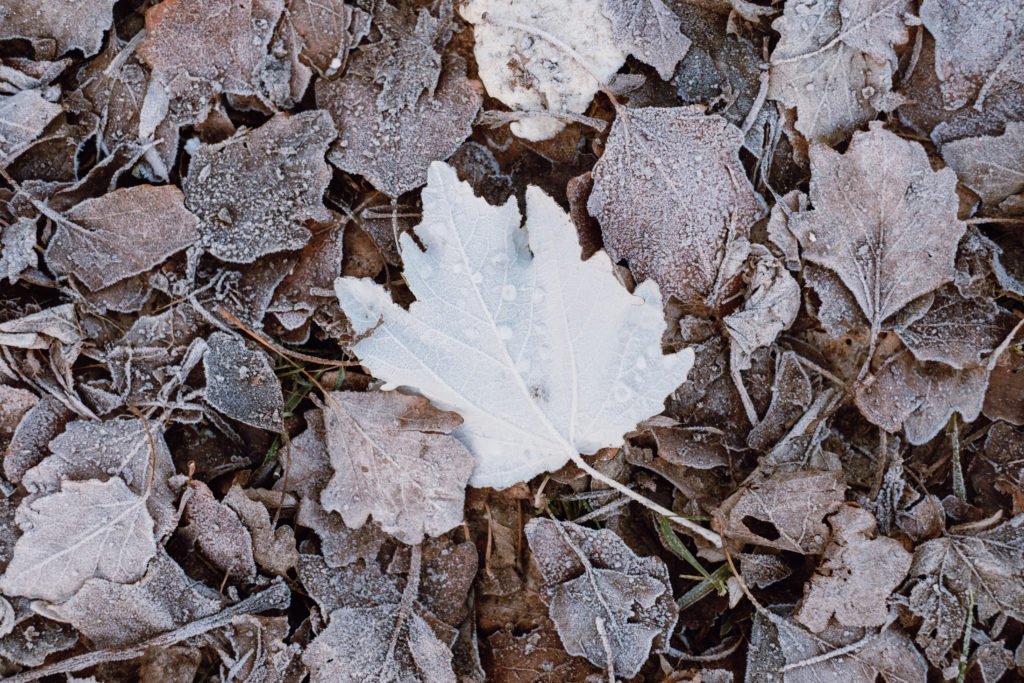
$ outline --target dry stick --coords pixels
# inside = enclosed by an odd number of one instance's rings
[[[174,630],[163,633],[136,645],[101,650],[69,658],[59,662],[2,679],[6,683],[27,683],[46,676],[62,674],[109,662],[132,660],[142,656],[151,647],[164,648],[229,624],[237,614],[254,614],[276,609],[287,609],[290,603],[291,591],[283,582],[277,581],[266,589],[213,615],[194,621]]]
[[[600,617],[595,617],[595,624],[606,655],[606,661],[607,675],[609,683],[616,683],[614,671],[614,657],[609,638],[605,628],[605,620]]]
[[[226,309],[222,306],[218,306],[215,311],[229,322],[239,328],[254,340],[280,355],[304,361],[310,363],[333,367],[352,367],[361,365],[358,361],[338,361],[324,359],[294,351],[282,347],[251,329]]]

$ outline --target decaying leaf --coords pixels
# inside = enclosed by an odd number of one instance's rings
[[[95,577],[128,584],[140,578],[156,549],[153,533],[153,521],[146,508],[146,497],[133,493],[118,476],[105,481],[94,480],[62,482],[61,491],[23,504],[18,510],[17,521],[23,532],[15,547],[14,556],[0,581],[0,589],[6,594],[61,602],[75,594],[88,579]]]
[[[348,528],[360,528],[372,514],[383,530],[406,543],[417,544],[426,536],[439,536],[462,522],[465,487],[473,467],[473,457],[451,433],[463,422],[458,415],[437,410],[426,398],[391,392],[331,392],[325,395],[323,411],[327,446],[334,474],[319,497],[325,510],[339,512]]]
[[[984,414],[991,419],[1001,419],[1016,425],[1024,425],[1024,354],[1011,347],[1006,350],[999,356],[991,373],[983,407]]]
[[[827,627],[832,617],[843,627],[875,627],[885,625],[888,615],[887,599],[906,576],[911,564],[911,556],[898,541],[886,537],[870,538],[875,529],[875,520],[871,513],[861,508],[846,505],[828,518],[834,537],[824,551],[823,560],[805,590],[804,600],[794,618],[818,634]]]
[[[277,287],[268,309],[287,330],[294,330],[303,326],[316,311],[319,306],[333,299],[329,295],[325,297],[313,293],[312,289],[330,290],[334,280],[342,274],[343,250],[343,236],[352,234],[353,225],[346,229],[347,221],[333,213],[330,223],[312,225],[312,237],[299,254],[298,263]]]
[[[50,122],[54,120],[63,110],[62,106],[46,99],[40,90],[33,89],[20,91],[11,95],[0,96],[0,161],[6,163],[14,158],[27,147],[36,140]],[[0,27],[3,21],[0,17]]]
[[[790,425],[810,407],[814,395],[810,379],[794,352],[787,351],[780,354],[777,361],[771,403],[763,418],[748,434],[747,445],[758,450],[765,450],[785,435]]]
[[[903,353],[886,364],[866,383],[857,389],[855,399],[857,406],[868,420],[889,432],[896,432],[903,428],[908,441],[915,445],[925,443],[936,435],[946,424],[954,412],[958,412],[967,423],[975,420],[981,411],[989,376],[987,367],[975,366],[957,370],[941,363],[915,361],[910,353]]]
[[[370,15],[363,10],[339,0],[289,0],[285,19],[294,29],[302,40],[301,56],[318,74],[329,77],[334,75],[344,67],[348,54],[370,30]]]
[[[296,546],[294,529],[290,526],[284,525],[275,529],[272,525],[270,513],[264,504],[248,496],[245,490],[236,485],[229,490],[222,502],[236,512],[242,523],[251,534],[254,558],[260,567],[282,576],[298,563],[299,556]]]
[[[284,404],[280,382],[265,355],[261,352],[250,349],[241,338],[224,332],[215,332],[208,339],[209,348],[204,357],[204,363],[207,386],[205,396],[207,402],[224,415],[253,426],[272,431],[280,431]]]
[[[1024,123],[1011,122],[1006,125],[1006,131],[1000,136],[985,136],[954,141],[944,144],[941,149],[943,158],[956,172],[961,182],[976,192],[986,207],[994,208],[1009,197],[1024,192]],[[1024,13],[1020,21],[1024,29]],[[1020,38],[1024,42],[1024,30]]]
[[[331,217],[321,200],[331,175],[323,154],[336,134],[327,112],[316,110],[293,115],[278,114],[258,128],[242,131],[222,143],[201,146],[192,156],[188,174],[182,181],[187,206],[199,219],[200,243],[217,258],[234,263],[251,263],[258,257],[278,251],[299,249],[310,239],[310,232],[302,225],[308,218],[325,223]]]
[[[67,4],[55,4],[46,0],[19,0],[0,4],[0,39],[23,38],[35,41],[52,40],[56,45],[56,53],[63,54],[74,49],[81,49],[86,56],[94,55],[101,49],[104,32],[110,28],[113,18],[113,6],[117,0],[92,0]]]
[[[250,533],[241,522],[237,513],[226,505],[216,500],[208,486],[198,480],[190,480],[188,484],[189,496],[183,508],[183,521],[187,525],[180,530],[218,570],[236,580],[251,581],[256,577],[256,567],[253,555],[253,545]]]
[[[614,260],[627,259],[637,280],[654,279],[665,293],[693,306],[709,306],[740,270],[724,273],[727,262],[744,243],[751,225],[763,212],[763,204],[747,179],[737,153],[744,140],[740,131],[720,116],[704,116],[700,111],[686,108],[648,108],[621,111],[612,128],[604,154],[594,168],[594,188],[588,201],[588,211],[600,221],[605,246]],[[742,251],[738,260],[741,265],[747,254]]]
[[[812,175],[810,198],[813,210],[792,215],[788,226],[799,239],[805,258],[835,272],[853,295],[875,332],[884,320],[920,296],[953,279],[956,248],[967,227],[957,217],[958,202],[955,192],[956,175],[949,169],[933,172],[921,144],[902,139],[873,122],[869,132],[857,133],[844,155],[822,145],[812,145],[810,152]],[[913,270],[905,268],[906,263],[915,263]]]
[[[341,608],[372,608],[384,605],[393,605],[400,602],[401,596],[396,577],[383,574],[374,559],[361,559],[342,567],[330,567],[321,556],[302,554],[297,565],[297,573],[304,587],[323,612],[328,615]]]
[[[581,657],[574,657],[566,652],[553,625],[549,623],[517,637],[510,628],[492,633],[487,640],[490,658],[487,664],[487,673],[498,683],[573,683],[586,680],[589,675],[600,674],[600,670]]]
[[[1024,516],[1019,515],[992,529],[973,534],[951,534],[927,542],[917,547],[910,570],[912,588],[909,595],[910,610],[922,620],[915,638],[933,664],[941,668],[949,662],[948,655],[956,656],[968,616],[969,593],[973,593],[978,619],[983,622],[1001,613],[1020,621],[1024,618],[1024,582],[1020,570],[1024,557]]]
[[[678,608],[673,599],[667,568],[658,557],[638,558],[621,539],[609,530],[594,531],[571,523],[535,518],[526,525],[525,532],[551,597],[550,614],[567,653],[586,657],[594,666],[605,667],[609,657],[603,643],[606,636],[610,646],[616,674],[628,678],[637,674],[651,652],[665,647],[678,619]]]
[[[612,39],[621,51],[630,53],[642,61],[655,67],[662,79],[669,80],[673,75],[676,65],[685,55],[691,44],[690,39],[681,32],[680,18],[660,0],[603,0],[602,13],[612,22]]]
[[[22,218],[9,225],[0,226],[0,279],[6,278],[12,284],[18,280],[20,276],[26,269],[38,267],[38,256],[35,250],[37,239],[36,221]]]
[[[691,351],[662,356],[660,339],[664,326],[660,295],[654,282],[644,282],[630,296],[613,277],[611,261],[602,252],[581,263],[574,228],[566,213],[538,189],[529,189],[527,229],[519,230],[519,212],[513,200],[497,208],[476,197],[448,166],[435,162],[423,194],[424,218],[416,233],[425,250],[421,250],[408,233],[401,236],[406,281],[418,299],[407,312],[393,303],[388,292],[371,281],[342,278],[335,283],[340,302],[357,333],[374,332],[353,346],[362,363],[391,386],[412,386],[442,409],[459,412],[465,423],[453,432],[477,460],[471,481],[474,486],[508,487],[577,457],[617,443],[641,419],[661,411],[665,395],[681,383],[692,365]]]
[[[0,639],[0,655],[22,666],[34,667],[42,665],[50,655],[69,649],[77,643],[80,637],[71,627],[40,616],[32,616],[17,624],[12,632]]]
[[[625,61],[625,56],[614,40],[612,22],[601,13],[604,0],[527,0],[511,3],[506,0],[473,0],[458,8],[462,17],[474,26],[474,49],[480,77],[489,95],[515,110],[582,113],[602,84],[607,84]],[[548,117],[529,117],[512,124],[510,128],[515,135],[534,141],[549,139],[563,129],[564,122]],[[563,46],[568,46],[574,53],[568,53]],[[552,36],[560,44],[555,44],[548,36]]]
[[[56,272],[72,274],[91,289],[97,290],[151,269],[173,254],[190,246],[198,238],[197,219],[184,207],[183,194],[177,187],[142,185],[116,190],[103,196],[83,202],[66,213],[69,222],[58,222],[56,233],[49,243],[46,253],[47,264]]]
[[[758,246],[753,262],[747,298],[742,309],[725,317],[723,322],[731,340],[731,367],[744,371],[750,368],[752,355],[757,349],[773,344],[779,333],[791,326],[795,320],[800,307],[800,286],[779,260]]]
[[[66,424],[73,419],[73,413],[55,398],[45,395],[39,402],[25,413],[12,434],[3,459],[4,476],[13,483],[19,483],[24,473],[41,462],[49,453],[48,444],[64,430]]]

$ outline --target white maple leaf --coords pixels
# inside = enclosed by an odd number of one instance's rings
[[[694,360],[690,349],[663,356],[660,342],[665,325],[658,285],[646,280],[631,294],[616,281],[609,258],[603,251],[582,262],[574,225],[554,200],[535,187],[528,188],[526,230],[520,229],[520,215],[514,198],[498,208],[477,197],[447,164],[433,163],[423,194],[423,222],[415,229],[422,250],[408,233],[401,236],[405,279],[417,299],[407,311],[393,303],[387,290],[368,279],[340,278],[334,283],[342,308],[358,333],[373,332],[352,347],[363,364],[389,388],[410,387],[443,409],[458,412],[465,420],[453,433],[476,458],[471,485],[505,488],[573,461],[604,482],[608,479],[588,466],[578,455],[617,445],[639,421],[662,411],[664,397],[684,382]],[[672,514],[614,481],[612,485],[663,514]]]

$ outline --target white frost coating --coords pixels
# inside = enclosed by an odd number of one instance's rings
[[[600,86],[595,77],[606,84],[625,62],[625,55],[615,44],[612,37],[612,24],[602,13],[602,0],[472,0],[459,10],[463,18],[474,25],[475,53],[480,77],[488,93],[514,110],[583,113]],[[511,124],[511,130],[516,136],[535,141],[549,139],[563,129],[565,123],[551,118],[529,118]],[[570,47],[585,63],[584,67],[562,48],[541,37],[541,33],[549,34]],[[532,33],[500,24],[516,23],[540,30]]]
[[[582,262],[576,233],[566,213],[537,187],[527,190],[528,219],[522,231],[515,198],[498,208],[477,197],[446,163],[433,163],[423,195],[423,221],[415,230],[426,251],[421,251],[408,234],[400,236],[406,280],[417,299],[407,311],[394,304],[386,290],[367,279],[340,278],[334,283],[342,307],[358,334],[374,330],[352,349],[375,376],[388,382],[386,388],[411,387],[444,409],[461,413],[465,423],[453,432],[475,456],[471,485],[503,488],[561,466],[577,454],[621,444],[623,435],[645,418],[662,411],[664,397],[684,382],[694,360],[691,349],[663,356],[660,341],[665,325],[658,286],[648,279],[630,295],[616,280],[609,257],[602,251]]]

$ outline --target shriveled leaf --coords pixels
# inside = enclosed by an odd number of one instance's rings
[[[24,271],[38,266],[38,256],[35,250],[37,239],[36,220],[22,218],[6,226],[0,226],[0,279],[6,278],[11,284],[15,283]]]
[[[441,683],[453,683],[457,680],[452,668],[452,653],[448,646],[440,640],[423,617],[414,612],[400,619],[400,606],[395,604],[369,608],[342,608],[331,613],[329,624],[306,649],[301,658],[310,669],[311,683],[354,683],[386,676],[401,680],[420,680]],[[395,643],[392,650],[388,643]]]
[[[625,61],[625,56],[614,40],[612,24],[602,13],[603,0],[528,0],[512,3],[501,0],[473,0],[458,8],[462,17],[474,26],[474,49],[480,77],[489,95],[516,110],[583,113],[603,82],[607,84]],[[562,130],[565,124],[556,119],[531,117],[513,123],[510,128],[516,136],[536,141],[549,139]],[[537,36],[536,28],[552,35],[576,53],[568,54],[563,48]]]
[[[257,576],[251,535],[241,522],[237,513],[226,505],[218,501],[205,483],[191,479],[188,483],[189,497],[183,508],[183,520],[186,525],[181,531],[218,570],[235,580],[251,581]]]
[[[0,383],[0,443],[9,443],[24,416],[38,404],[40,400],[38,396],[29,391]]]
[[[594,531],[571,523],[535,518],[526,525],[525,533],[551,596],[550,613],[566,651],[570,654],[586,657],[595,666],[605,666],[608,660],[601,633],[606,633],[617,674],[629,678],[636,675],[654,647],[658,651],[666,646],[678,617],[678,608],[673,600],[668,571],[663,562],[657,557],[638,558],[621,539],[609,530]]]
[[[313,225],[313,236],[299,254],[299,261],[276,289],[268,309],[286,329],[292,330],[302,327],[320,306],[333,299],[329,295],[325,297],[313,293],[312,289],[330,290],[334,280],[342,274],[343,250],[343,236],[352,234],[351,229],[346,230],[346,221],[335,214],[329,223]]]
[[[24,474],[20,482],[32,493],[53,493],[61,489],[62,482],[120,477],[135,495],[147,497],[146,506],[155,523],[155,535],[161,538],[176,526],[175,498],[166,481],[175,472],[171,455],[158,424],[147,424],[138,419],[120,419],[101,422],[80,420],[69,423],[61,434],[48,443],[51,455]]]
[[[310,239],[310,233],[302,224],[309,219],[325,222],[331,217],[321,200],[330,178],[330,170],[324,158],[325,150],[336,135],[327,112],[311,111],[294,115],[278,114],[257,129],[242,131],[222,143],[201,146],[192,156],[188,174],[182,181],[187,206],[199,219],[200,243],[217,258],[234,263],[250,263],[260,256],[278,251],[299,249]]]
[[[788,577],[792,574],[793,570],[780,555],[757,553],[738,553],[736,557],[740,562],[740,567],[744,580],[750,585],[761,588],[771,585]]]
[[[473,467],[473,457],[451,432],[462,423],[458,415],[437,410],[426,398],[395,393],[331,392],[326,395],[323,411],[328,451],[334,475],[321,494],[320,501],[326,510],[340,513],[348,527],[360,528],[371,515],[384,531],[409,544],[420,543],[425,536],[438,536],[462,522],[465,487]]]
[[[920,361],[937,361],[958,369],[979,364],[983,357],[995,350],[1012,329],[1017,318],[990,299],[969,298],[963,296],[954,285],[945,285],[936,291],[933,303],[926,314],[903,329],[896,329],[900,338]]]
[[[465,76],[465,65],[460,58],[450,59],[435,86],[407,106],[380,109],[377,103],[383,89],[370,78],[352,71],[336,81],[318,80],[316,86],[317,104],[331,113],[340,133],[328,156],[331,163],[345,171],[365,176],[375,187],[393,197],[418,187],[426,181],[428,168],[431,162],[449,158],[470,133],[472,124],[482,100],[478,86]]]
[[[841,472],[806,471],[778,472],[750,483],[724,502],[720,508],[724,518],[723,533],[728,537],[754,544],[804,554],[818,554],[825,548],[830,538],[830,531],[824,518],[837,511],[842,503],[845,489]]]
[[[109,29],[113,20],[113,6],[117,0],[92,0],[80,2],[55,4],[44,0],[18,0],[0,5],[0,39],[22,38],[32,40],[53,40],[56,46],[56,54],[63,54],[74,49],[80,49],[87,57],[95,54],[101,49],[104,32]]]
[[[594,188],[588,201],[589,212],[599,220],[606,247],[613,260],[627,259],[637,280],[655,279],[665,294],[677,297],[686,304],[711,306],[719,290],[738,274],[738,268],[731,274],[721,273],[736,243],[744,241],[753,222],[763,214],[763,202],[754,192],[739,161],[738,151],[744,140],[740,131],[720,116],[710,116],[685,108],[646,108],[620,113],[612,128],[604,154],[594,169]]]
[[[790,216],[789,227],[799,239],[806,259],[835,271],[852,294],[875,331],[884,320],[915,299],[953,279],[956,248],[967,227],[957,217],[958,202],[955,192],[955,174],[948,169],[933,172],[921,144],[905,140],[872,122],[870,132],[856,134],[844,155],[822,145],[811,145],[812,180],[809,196],[814,209]]]
[[[225,636],[231,645],[231,653],[220,651],[222,662],[241,680],[268,683],[283,683],[302,675],[303,669],[299,666],[293,667],[293,662],[302,649],[298,643],[285,644],[290,630],[287,616],[274,617],[243,614],[235,617],[229,628],[225,630]]]
[[[53,340],[69,346],[77,344],[84,340],[84,333],[81,327],[73,304],[68,303],[41,310],[41,311],[0,323],[0,346],[8,346],[25,349],[48,349]]]
[[[337,73],[344,67],[348,54],[370,30],[370,15],[361,9],[345,3],[341,0],[289,0],[285,20],[289,22],[302,40],[301,57],[320,75],[329,77]]]
[[[90,640],[96,648],[115,647],[133,644],[159,633],[170,630],[219,611],[221,604],[216,592],[188,577],[178,564],[161,549],[150,562],[144,576],[135,583],[122,583],[101,578],[92,578],[86,581],[73,597],[61,603],[45,607],[42,612],[48,617],[71,624]]]
[[[911,556],[898,541],[886,537],[872,538],[876,525],[873,515],[865,509],[846,505],[828,518],[833,532],[832,542],[824,549],[823,559],[814,575],[806,586],[804,598],[795,618],[817,634],[827,627],[832,617],[843,627],[875,627],[885,625],[888,615],[887,602],[891,593],[905,579],[911,563]]]
[[[691,44],[690,39],[684,35],[680,27],[680,18],[660,0],[603,0],[602,13],[612,22],[612,39],[621,51],[630,53],[638,59],[655,67],[662,79],[670,80],[678,63],[686,53]]]
[[[759,450],[765,450],[784,436],[790,425],[810,407],[814,395],[810,379],[794,352],[786,351],[781,354],[777,362],[775,377],[772,389],[772,399],[768,410],[759,424],[749,432],[746,443],[752,448]]]
[[[941,431],[955,411],[968,423],[976,419],[981,411],[989,376],[988,368],[976,366],[958,370],[940,363],[915,361],[910,353],[904,353],[886,364],[855,392],[855,403],[868,420],[889,432],[897,432],[902,426],[909,442],[914,445],[925,443]]]
[[[6,163],[14,158],[34,141],[43,131],[63,110],[62,106],[46,99],[41,91],[33,89],[20,91],[8,96],[0,96],[0,161]],[[3,26],[3,19],[0,15],[0,26]]]
[[[773,22],[772,28],[780,33],[781,39],[772,54],[769,97],[797,109],[796,129],[811,142],[835,144],[886,107],[882,99],[891,89],[891,75],[896,62],[893,46],[907,41],[907,32],[901,17],[906,2],[902,0],[810,0],[788,3],[782,16]]]
[[[342,306],[358,333],[374,332],[353,346],[362,363],[391,386],[412,386],[442,409],[457,411],[465,421],[454,433],[477,459],[471,482],[475,486],[506,487],[561,466],[578,455],[621,443],[622,436],[643,418],[661,411],[665,395],[681,383],[692,365],[691,351],[662,356],[660,340],[664,325],[660,295],[654,282],[642,283],[631,296],[614,278],[611,261],[602,252],[581,263],[574,229],[566,213],[536,187],[527,191],[527,230],[519,230],[519,214],[514,200],[495,208],[479,198],[444,164],[433,164],[423,197],[424,219],[416,232],[425,252],[406,233],[401,236],[406,281],[418,299],[407,312],[393,303],[387,291],[369,280],[338,279],[335,286]]]
[[[1020,571],[1024,557],[1024,516],[1019,515],[992,529],[974,534],[952,534],[924,543],[916,548],[910,572],[911,577],[909,601],[910,610],[922,620],[916,638],[931,663],[940,668],[948,664],[951,650],[956,657],[967,619],[971,592],[978,611],[977,618],[983,622],[1001,614],[1021,621],[1024,617],[1024,579]]]
[[[732,367],[742,370],[749,369],[753,352],[774,342],[778,334],[792,325],[800,308],[800,286],[778,259],[759,249],[754,259],[748,287],[748,295],[742,309],[725,317],[723,323],[732,343],[731,356]]]
[[[1000,355],[989,377],[989,382],[983,405],[983,413],[991,419],[1001,419],[1016,425],[1024,425],[1024,354],[1011,346]]]
[[[99,198],[86,200],[65,214],[74,225],[59,221],[57,231],[47,247],[46,262],[56,272],[73,274],[90,289],[97,290],[151,269],[173,254],[190,246],[198,237],[196,217],[184,208],[183,193],[177,187],[143,185],[116,190]]]
[[[999,136],[985,136],[954,141],[944,144],[941,149],[942,155],[947,164],[955,170],[961,182],[976,192],[987,207],[994,208],[1010,196],[1024,192],[1024,123],[1007,123],[1005,132]],[[1024,28],[1024,14],[1021,14],[1021,23]],[[1024,42],[1024,29],[1020,38]]]
[[[17,522],[23,533],[15,547],[14,556],[0,581],[0,590],[7,594],[60,602],[74,595],[88,579],[96,577],[129,584],[145,574],[147,563],[156,551],[152,520],[146,508],[146,498],[131,492],[122,479],[115,477],[104,482],[96,480],[63,482],[61,491],[23,504],[17,512]]]
[[[175,646],[166,648],[149,648],[141,659],[139,667],[139,677],[140,683],[191,683],[195,678],[202,660],[202,654],[198,649],[185,646]]]
[[[280,431],[284,406],[281,385],[264,353],[250,349],[240,337],[223,332],[215,332],[208,339],[209,348],[204,357],[204,363],[207,386],[205,396],[207,402],[224,415],[253,426],[271,431]]]
[[[0,655],[20,665],[31,667],[42,665],[50,655],[69,649],[77,643],[80,637],[72,627],[38,616],[32,616],[17,624],[12,632],[0,639]]]
[[[244,489],[236,485],[231,488],[223,499],[223,504],[234,510],[242,523],[251,534],[254,558],[260,567],[279,575],[283,576],[297,564],[299,558],[293,526],[283,525],[275,529],[272,525],[270,513],[265,505],[257,500],[249,497]]]
[[[49,453],[48,444],[64,430],[65,426],[75,416],[68,408],[51,396],[45,396],[25,414],[15,428],[3,458],[3,466],[4,476],[13,483],[17,484],[28,470],[40,463]]]

